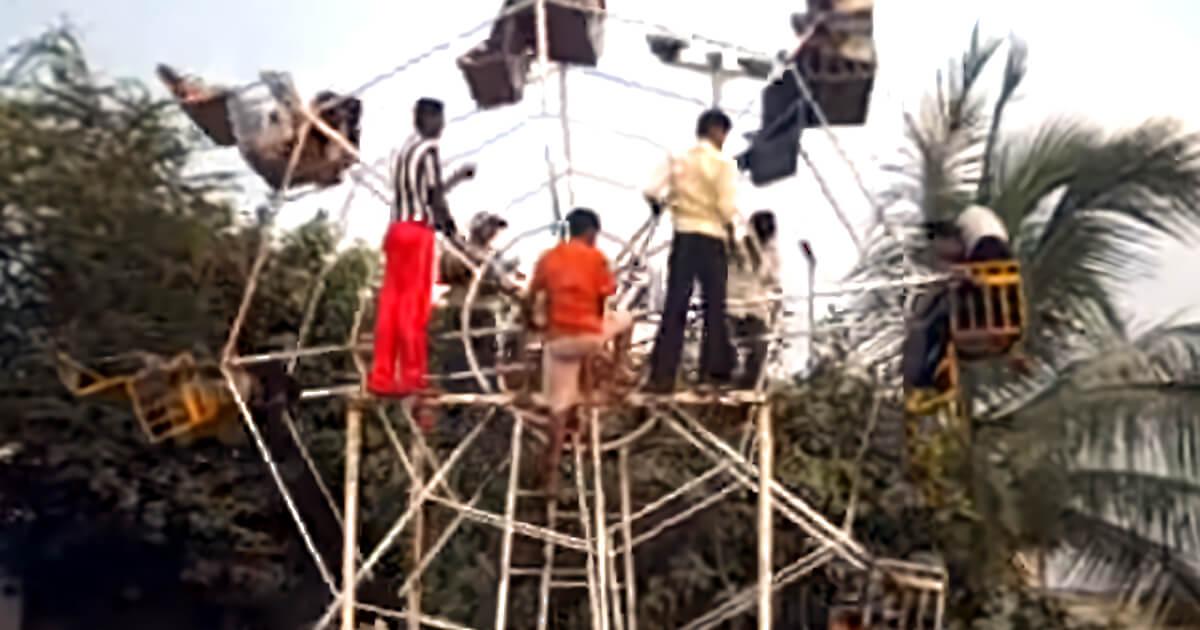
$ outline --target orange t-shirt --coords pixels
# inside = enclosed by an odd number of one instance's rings
[[[607,259],[599,249],[579,241],[572,240],[560,244],[544,253],[537,263],[532,284],[538,290],[546,290],[547,297],[548,324],[551,334],[598,334],[603,332],[603,300],[616,292],[615,280],[608,266]]]

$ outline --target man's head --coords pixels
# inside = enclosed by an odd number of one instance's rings
[[[500,231],[508,227],[506,220],[496,214],[489,212],[480,212],[475,215],[470,222],[469,231],[469,238],[472,243],[479,246],[488,246]]]
[[[770,210],[759,210],[750,215],[748,221],[750,226],[759,242],[765,245],[771,242],[775,238],[777,231],[775,216]]]
[[[931,251],[938,263],[954,263],[961,262],[965,255],[959,227],[952,221],[934,221],[923,224],[927,237],[930,241]]]
[[[585,208],[576,208],[568,214],[566,218],[569,234],[572,240],[580,240],[590,245],[594,245],[600,229],[600,221],[598,215],[592,210]]]
[[[436,99],[428,98],[419,98],[414,109],[414,124],[419,133],[426,138],[439,138],[444,128],[444,106],[442,102]]]
[[[714,108],[703,112],[697,121],[697,137],[701,139],[708,139],[719,149],[723,148],[726,138],[732,127],[732,122],[728,116],[718,109]]]

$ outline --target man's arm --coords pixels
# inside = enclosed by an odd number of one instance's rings
[[[653,171],[649,184],[643,191],[644,198],[655,215],[660,214],[664,203],[670,192],[670,180],[672,161],[669,157]]]
[[[608,261],[602,253],[597,252],[594,275],[598,297],[598,311],[601,315],[605,312],[607,299],[616,294],[617,290],[616,280],[609,266]]]
[[[434,214],[435,228],[449,236],[457,234],[457,228],[451,215],[446,198],[447,189],[443,182],[437,147],[430,147],[421,159],[425,161],[423,171],[429,179],[429,186],[430,204]]]
[[[521,315],[527,327],[532,328],[535,326],[534,310],[538,294],[545,290],[544,263],[544,257],[538,260],[535,266],[533,277],[527,288],[526,292],[523,298],[520,302]]]
[[[447,179],[442,188],[445,194],[447,193],[460,183],[469,179],[473,178],[475,171],[475,165],[468,163],[461,166]]]

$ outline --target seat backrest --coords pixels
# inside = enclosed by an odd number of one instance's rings
[[[950,327],[953,341],[966,358],[1004,352],[1023,336],[1026,323],[1026,306],[1019,264],[1015,259],[964,264],[957,267],[970,278],[970,282],[952,292]]]

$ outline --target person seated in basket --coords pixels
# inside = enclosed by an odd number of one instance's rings
[[[535,305],[544,297],[546,316],[543,351],[543,389],[550,411],[550,438],[541,468],[541,480],[549,494],[557,492],[558,466],[571,414],[581,402],[581,375],[584,361],[600,353],[611,340],[615,342],[614,365],[624,365],[623,357],[628,348],[632,317],[626,312],[606,312],[606,300],[616,292],[616,282],[606,257],[595,245],[600,229],[600,218],[590,209],[577,208],[566,216],[570,238],[544,253],[537,262],[525,303],[526,321],[532,323]]]
[[[237,146],[250,167],[274,190],[282,188],[292,154],[301,137],[305,119],[294,103],[275,102],[267,109],[243,96],[241,91],[203,85],[197,80],[185,78],[169,66],[160,63],[156,73],[179,102],[186,114],[219,146]],[[343,145],[314,126],[309,129],[288,183],[292,186],[308,184],[331,186],[341,183],[343,174],[357,160]],[[342,96],[330,91],[321,91],[311,100],[309,107],[320,119],[357,149],[360,143],[362,104],[358,98]]]
[[[923,396],[945,391],[948,385],[943,375],[939,375],[938,368],[945,356],[950,332],[950,286],[941,286],[917,298],[906,341],[904,355],[904,377],[906,389]],[[946,271],[958,264],[1009,260],[1013,258],[1007,230],[997,215],[991,209],[973,204],[964,210],[952,221],[929,222],[924,226],[930,239],[935,268]],[[1010,353],[1010,365],[1014,369],[1025,373],[1029,368],[1026,358],[1019,352]],[[950,284],[959,286],[966,278],[958,278]],[[1008,352],[1012,347],[1005,347],[1000,352]]]

